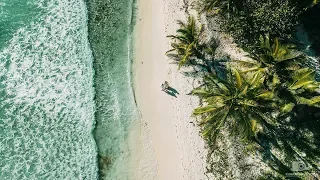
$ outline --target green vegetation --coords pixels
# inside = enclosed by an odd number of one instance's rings
[[[195,19],[189,16],[187,24],[179,21],[180,27],[176,36],[170,36],[174,41],[172,45],[175,57],[179,64],[179,69],[183,66],[200,66],[206,68],[202,80],[202,85],[192,90],[191,94],[199,97],[201,101],[201,106],[195,109],[193,114],[200,117],[199,125],[211,151],[215,151],[215,146],[223,130],[227,130],[233,136],[240,137],[251,151],[258,151],[262,155],[264,160],[275,173],[263,172],[263,179],[284,178],[286,173],[293,172],[290,168],[292,161],[299,160],[311,167],[318,169],[320,165],[317,161],[320,157],[320,83],[316,81],[314,68],[308,66],[308,56],[296,49],[296,45],[292,44],[292,35],[296,26],[300,22],[302,15],[320,7],[317,0],[308,1],[292,0],[279,1],[275,0],[264,0],[260,1],[248,0],[201,0],[202,9],[201,13],[206,13],[208,18],[213,18],[212,14],[218,14],[221,21],[222,29],[229,33],[249,54],[247,59],[232,59],[227,62],[222,70],[214,67],[216,61],[214,53],[217,44],[202,43],[201,39],[203,31],[202,25],[197,29]],[[273,152],[278,151],[282,157]],[[306,174],[302,172],[301,179]],[[314,38],[320,38],[316,34]]]
[[[201,43],[200,40],[201,33],[203,29],[201,24],[199,28],[196,26],[195,18],[190,15],[187,22],[177,21],[180,27],[177,31],[177,35],[166,36],[176,41],[171,43],[172,49],[166,52],[168,54],[175,58],[179,65],[179,70],[183,66],[187,66],[192,65],[201,67],[211,73],[211,66],[209,63],[210,59],[205,58],[208,54],[212,57],[214,49],[216,48],[216,44],[211,44],[209,48],[205,43]]]
[[[317,25],[320,21],[316,18],[319,14],[320,5],[319,0],[261,0],[257,1],[253,0],[199,0],[201,12],[207,12],[207,15],[218,15],[220,22],[221,29],[232,35],[236,42],[242,47],[247,48],[255,44],[255,40],[258,39],[261,34],[270,34],[270,37],[277,37],[283,40],[293,40],[296,26],[300,23],[307,27],[311,34],[317,34],[318,36],[312,38],[319,38],[319,34],[317,30]],[[313,42],[318,46],[318,40]]]
[[[275,38],[271,46],[271,43],[268,35],[264,37],[260,36],[259,40],[259,44],[255,50],[249,56],[253,60],[233,60],[236,62],[242,67],[246,67],[245,68],[244,72],[265,73],[267,83],[270,89],[271,89],[278,85],[289,77],[290,73],[302,67],[302,65],[306,60],[305,56],[301,53],[294,49],[295,46],[290,44],[281,44],[277,38]]]
[[[219,14],[221,17],[221,25],[222,29],[230,33],[235,38],[236,42],[243,46],[246,45],[246,46],[254,44],[254,40],[259,38],[259,34],[270,34],[271,37],[279,37],[282,39],[287,39],[291,37],[292,31],[297,24],[297,17],[301,12],[288,0],[281,1],[277,0],[262,0],[258,1],[250,0],[240,0],[232,2],[230,6],[229,4],[220,6],[222,9]]]
[[[268,36],[264,38],[260,35],[260,42],[256,52],[253,52],[250,56],[252,60],[236,60],[235,62],[239,64],[245,73],[251,73],[254,75],[263,73],[265,78],[264,83],[269,90],[276,91],[284,100],[280,101],[284,103],[282,111],[289,111],[296,104],[305,104],[311,106],[319,106],[319,97],[315,91],[319,87],[319,83],[315,81],[314,72],[315,71],[308,68],[303,65],[307,58],[301,53],[294,49],[295,46],[290,44],[281,44],[277,37],[273,42],[272,47]]]
[[[196,27],[195,20],[192,16],[190,16],[187,23],[181,22],[183,21],[178,21],[179,25],[180,25],[180,29],[177,30],[178,35],[173,36],[175,35],[166,36],[178,41],[177,43],[173,43],[170,45],[174,48],[168,51],[166,52],[168,53],[174,51],[176,51],[179,63],[179,68],[182,66],[193,62],[190,62],[192,58],[199,57],[203,46],[199,43],[199,37],[202,30],[202,27],[198,28]]]
[[[201,98],[206,104],[194,110],[193,115],[203,115],[199,125],[203,126],[203,136],[213,143],[215,142],[220,130],[228,126],[234,134],[241,137],[245,140],[251,140],[256,138],[259,126],[267,127],[263,124],[273,124],[274,121],[264,115],[265,112],[270,112],[275,108],[274,103],[277,97],[275,93],[263,87],[264,76],[255,76],[249,79],[245,79],[236,69],[233,69],[228,72],[226,79],[222,79],[216,75],[207,75],[204,79],[204,84],[200,87],[193,90],[192,94]]]
[[[310,106],[320,107],[320,96],[316,95],[319,94],[314,90],[319,89],[320,84],[319,83],[315,81],[314,72],[314,71],[308,68],[304,68],[302,69],[298,69],[297,71],[293,72],[292,71],[292,76],[288,82],[284,82],[287,83],[282,86],[286,88],[280,89],[284,91],[280,93],[284,94],[282,95],[285,97],[289,96],[293,99],[295,104],[304,104]]]

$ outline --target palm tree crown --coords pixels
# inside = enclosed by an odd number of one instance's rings
[[[194,56],[200,56],[202,50],[204,46],[199,43],[199,37],[202,30],[202,26],[198,27],[197,29],[196,23],[194,17],[190,16],[188,19],[187,23],[181,22],[183,21],[177,21],[180,26],[180,27],[177,31],[177,35],[174,35],[166,36],[173,39],[177,41],[172,43],[171,42],[172,49],[166,52],[168,53],[174,51],[175,51],[177,56],[178,56],[179,62],[179,68],[184,65],[188,63]]]
[[[255,52],[253,52],[249,55],[252,59],[252,61],[248,60],[235,60],[238,64],[243,66],[247,68],[243,72],[259,73],[263,72],[266,76],[266,82],[269,88],[272,89],[276,87],[274,86],[280,85],[281,82],[285,82],[290,76],[292,72],[301,68],[303,62],[307,59],[301,53],[295,50],[295,46],[288,44],[281,44],[276,37],[271,47],[269,37],[268,35],[264,37],[260,35],[258,50]]]
[[[197,88],[192,91],[192,94],[199,96],[206,104],[194,110],[193,115],[202,115],[202,119],[199,124],[203,127],[203,136],[214,142],[221,129],[227,126],[236,134],[240,136],[244,139],[251,139],[256,136],[259,128],[257,127],[263,127],[263,124],[268,123],[272,124],[273,122],[264,115],[265,112],[271,111],[275,108],[273,102],[275,102],[277,98],[275,93],[264,88],[263,87],[263,83],[264,79],[262,75],[254,77],[246,80],[237,70],[233,69],[225,80],[215,75],[206,76],[204,79],[204,85]]]

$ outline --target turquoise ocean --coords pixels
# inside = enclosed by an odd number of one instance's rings
[[[19,180],[82,179],[101,179],[120,180],[129,178],[127,166],[130,154],[127,145],[127,137],[130,123],[138,118],[131,81],[132,41],[132,31],[134,24],[134,11],[135,3],[131,0],[0,0],[0,180],[15,179]]]

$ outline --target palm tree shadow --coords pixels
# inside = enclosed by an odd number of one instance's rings
[[[320,157],[320,119],[318,113],[320,112],[320,108],[313,107],[309,107],[304,105],[297,105],[293,110],[290,116],[290,121],[280,119],[278,120],[281,126],[273,127],[268,128],[270,131],[263,135],[261,135],[259,139],[261,140],[260,144],[263,148],[263,161],[267,162],[272,169],[283,175],[293,172],[290,166],[292,163],[298,159],[306,164],[313,170],[318,170],[318,166],[315,160]],[[272,153],[271,149],[277,149],[277,151],[285,153],[285,158],[281,160],[273,153]],[[306,155],[301,156],[301,151]],[[308,134],[312,133],[312,136],[308,136]]]

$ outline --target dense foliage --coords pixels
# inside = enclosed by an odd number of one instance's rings
[[[199,0],[201,12],[207,12],[207,15],[218,14],[221,22],[220,27],[226,32],[230,33],[238,44],[246,48],[254,44],[254,39],[258,39],[261,34],[268,34],[272,37],[277,37],[283,40],[292,40],[298,24],[302,24],[306,27],[312,38],[319,39],[319,34],[317,30],[319,20],[318,19],[320,11],[320,0],[258,0],[260,1],[252,0]],[[318,41],[312,41],[315,45],[316,50],[320,51]],[[316,36],[312,35],[316,33]]]
[[[269,34],[273,37],[279,37],[282,39],[286,39],[290,38],[295,26],[299,23],[297,20],[298,16],[301,12],[288,0],[278,1],[280,0],[262,0],[258,1],[254,0],[244,0],[235,6],[232,11],[228,11],[228,13],[221,13],[222,19],[221,27],[228,32],[234,37],[236,41],[242,45],[254,43],[254,39],[258,39],[260,34]]]

